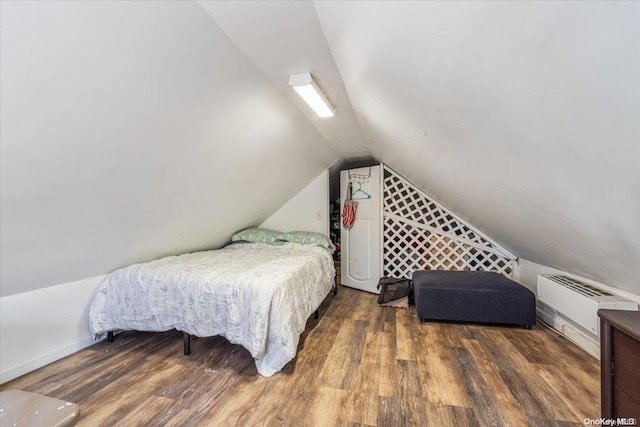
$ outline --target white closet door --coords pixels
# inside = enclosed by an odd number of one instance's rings
[[[380,166],[373,166],[345,171],[341,171],[341,190],[340,194],[341,202],[341,213],[347,195],[348,183],[352,182],[352,199],[358,202],[356,217],[353,227],[349,229],[341,227],[341,281],[342,285],[359,289],[374,293],[380,293],[376,288],[381,272],[381,264],[380,255],[381,251],[380,194],[381,189],[380,178]]]

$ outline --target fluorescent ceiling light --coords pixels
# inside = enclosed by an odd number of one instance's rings
[[[294,74],[290,76],[289,85],[293,87],[296,91],[315,112],[320,117],[332,117],[335,113],[333,108],[321,90],[313,79],[310,73]]]

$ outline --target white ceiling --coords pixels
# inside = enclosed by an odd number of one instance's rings
[[[138,2],[4,2],[0,2],[1,110],[0,296],[5,296],[108,273],[118,267],[171,254],[218,247],[228,242],[234,232],[265,220],[340,157],[294,104],[243,54],[197,3],[180,1]]]
[[[285,82],[291,73],[312,71],[338,109],[335,121],[323,121],[307,116],[346,160],[371,154],[395,169],[520,257],[601,281],[636,293],[640,292],[640,116],[640,2],[372,2],[319,1],[313,2],[201,2],[203,6],[240,49],[304,112]]]
[[[640,2],[384,2],[304,1],[220,2],[160,1],[138,2],[0,2],[2,113],[1,269],[2,296],[106,273],[115,267],[164,255],[222,245],[239,228],[261,223],[328,166],[372,156],[383,161],[518,256],[640,294]],[[286,84],[290,74],[311,71],[338,112],[332,119],[316,119]]]
[[[370,156],[370,150],[363,137],[360,128],[350,104],[348,96],[319,22],[312,2],[304,1],[243,1],[237,2],[215,1],[199,1],[202,6],[231,39],[283,93],[288,98],[303,111],[334,149],[346,158],[358,158]],[[311,72],[329,99],[336,108],[336,115],[331,118],[318,118],[288,85],[289,75]]]

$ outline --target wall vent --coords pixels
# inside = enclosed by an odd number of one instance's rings
[[[571,289],[588,297],[614,297],[615,300],[615,295],[606,291],[596,287],[570,277],[561,275],[546,275],[546,277],[552,280],[561,285]]]
[[[599,323],[597,313],[598,309],[609,309],[638,311],[638,304],[621,296],[612,293],[598,287],[564,275],[540,275],[537,282],[538,288],[538,299],[594,334],[599,336]]]

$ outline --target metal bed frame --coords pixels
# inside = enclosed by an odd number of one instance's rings
[[[183,331],[183,352],[185,356],[186,356],[191,354],[191,335]],[[334,277],[334,283],[332,288],[334,296],[336,296],[338,292],[337,277],[337,273]],[[114,342],[114,332],[110,330],[107,334],[107,342]],[[314,319],[319,319],[319,308],[314,313]]]

